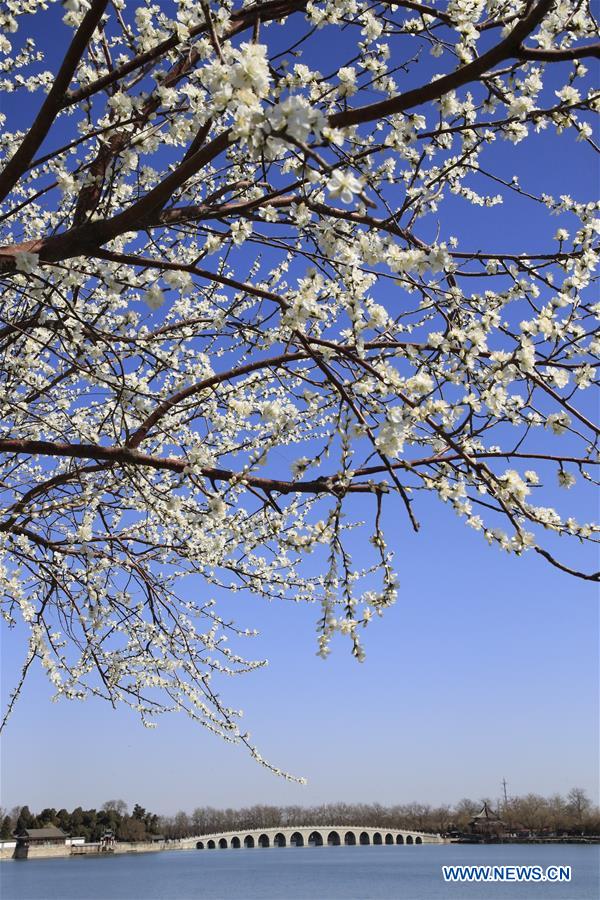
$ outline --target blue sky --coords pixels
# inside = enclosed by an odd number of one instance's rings
[[[270,666],[223,688],[245,709],[247,724],[265,756],[310,780],[306,788],[284,783],[260,768],[239,749],[226,746],[182,716],[165,717],[154,731],[145,730],[128,710],[115,711],[98,702],[51,704],[45,678],[36,671],[26,688],[2,743],[3,804],[93,806],[115,796],[164,812],[197,805],[234,806],[258,802],[309,803],[333,800],[453,802],[463,796],[499,796],[501,777],[507,777],[510,792],[565,792],[576,783],[597,792],[598,726],[598,615],[594,588],[553,570],[533,554],[517,560],[501,554],[462,526],[448,508],[432,502],[430,516],[418,537],[402,524],[394,538],[401,585],[398,603],[366,633],[367,660],[360,666],[339,642],[327,662],[315,657],[314,628],[318,608],[265,603],[238,595],[234,602],[239,619],[261,628],[255,653],[268,655]],[[17,659],[5,638],[3,657],[5,687]]]
[[[225,601],[240,623],[262,631],[252,647],[255,657],[268,656],[270,667],[223,685],[223,697],[244,708],[253,739],[265,757],[310,781],[305,787],[284,783],[258,767],[241,749],[227,746],[184,717],[164,717],[156,730],[146,731],[132,713],[97,702],[51,704],[51,690],[39,669],[33,672],[2,741],[2,803],[6,806],[94,806],[115,797],[165,813],[200,805],[239,806],[258,802],[313,803],[332,800],[453,802],[463,797],[499,796],[501,778],[507,777],[509,793],[565,793],[574,785],[584,786],[593,797],[598,793],[599,628],[596,587],[558,572],[532,553],[518,560],[489,547],[481,537],[463,526],[450,509],[432,498],[419,497],[417,506],[423,529],[416,536],[397,507],[387,511],[388,535],[400,576],[399,602],[365,632],[366,662],[355,663],[345,642],[337,641],[327,662],[315,657],[318,608],[269,603],[239,594]],[[500,140],[489,152],[505,175],[518,174],[523,186],[590,199],[597,193],[597,174],[589,149],[567,135],[541,135],[516,147]],[[557,226],[573,227],[568,216],[550,219],[545,211],[539,217],[516,202],[482,212],[453,197],[443,208],[444,225],[455,216],[465,245],[514,251],[547,247]],[[16,679],[24,648],[4,633],[2,643],[2,693],[6,695]],[[554,488],[556,504],[568,504],[581,521],[596,517],[592,498],[577,486],[568,496]],[[580,555],[577,548],[562,555],[573,561]],[[595,567],[588,553],[585,569]]]

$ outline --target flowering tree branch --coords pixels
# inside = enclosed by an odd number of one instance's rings
[[[575,168],[598,150],[591,124],[599,92],[582,60],[598,58],[597,22],[578,0],[364,3],[359,0],[294,0],[125,3],[67,0],[62,22],[55,6],[49,11],[66,51],[56,73],[40,72],[38,50],[18,26],[31,4],[14,2],[3,20],[3,87],[11,93],[0,142],[0,464],[3,510],[0,520],[0,597],[6,624],[26,623],[30,637],[10,709],[34,660],[44,667],[59,697],[97,696],[133,707],[150,728],[160,713],[178,709],[264,761],[213,683],[260,668],[239,650],[253,631],[219,614],[218,597],[240,593],[318,604],[318,652],[325,657],[336,632],[347,636],[359,661],[363,628],[396,600],[397,578],[383,526],[398,505],[407,528],[427,521],[424,495],[434,495],[490,544],[518,556],[531,550],[566,575],[597,581],[583,557],[598,531],[583,513],[597,460],[598,428],[590,395],[598,380],[597,305],[591,295],[598,250],[597,203],[569,193],[569,171],[549,173],[542,192],[526,170],[507,176],[507,164],[519,168],[513,146],[532,137],[571,144]],[[508,231],[500,243],[486,210],[509,204],[545,223],[519,244]]]
[[[108,0],[93,0],[76,33],[65,55],[62,63],[44,103],[24,139],[15,153],[5,166],[0,175],[0,201],[4,199],[22,176],[45,138],[62,106],[63,96],[69,85],[91,38],[108,4]]]

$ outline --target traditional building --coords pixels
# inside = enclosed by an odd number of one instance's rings
[[[20,858],[27,857],[30,849],[38,847],[52,848],[51,847],[62,848],[66,847],[69,836],[60,829],[53,825],[49,825],[42,828],[25,828],[15,835],[16,840],[15,857]]]
[[[497,839],[503,835],[506,829],[506,824],[488,805],[485,801],[482,809],[469,823],[469,827],[472,834],[487,838]]]

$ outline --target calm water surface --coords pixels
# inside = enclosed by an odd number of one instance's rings
[[[494,846],[434,845],[430,846],[286,848],[212,851],[175,851],[111,857],[1,862],[0,867],[1,900],[310,900],[449,900],[597,900],[600,896],[599,871],[600,854],[598,848],[587,846],[512,845]],[[529,883],[451,884],[442,882],[442,864],[471,865],[571,865],[573,878],[570,884]]]

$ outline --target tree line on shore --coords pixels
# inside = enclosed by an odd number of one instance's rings
[[[73,836],[82,836],[89,842],[99,841],[106,832],[111,831],[119,841],[139,841],[160,833],[160,818],[157,814],[149,812],[138,804],[134,805],[132,812],[128,814],[128,806],[122,799],[104,802],[99,810],[94,808],[85,810],[80,806],[69,812],[64,808],[45,808],[35,815],[28,806],[16,807],[9,811],[1,810],[0,839],[6,840],[28,828],[41,828],[52,824]]]
[[[467,832],[471,820],[481,809],[484,802],[498,813],[510,831],[525,831],[536,834],[587,835],[600,834],[600,809],[593,805],[583,789],[574,787],[565,797],[559,794],[545,797],[532,793],[498,802],[485,797],[477,801],[465,798],[454,805],[433,806],[416,802],[386,806],[376,803],[331,803],[308,807],[258,804],[241,809],[196,807],[191,814],[181,810],[172,816],[158,816],[136,803],[130,815],[126,803],[121,800],[106,801],[99,810],[79,807],[70,812],[65,809],[46,808],[34,815],[27,806],[2,811],[0,837],[6,840],[23,829],[55,825],[72,836],[83,836],[88,841],[98,841],[108,829],[121,841],[137,841],[159,836],[176,839],[202,834],[296,825],[363,825],[369,827],[408,829],[446,834],[454,831]]]

